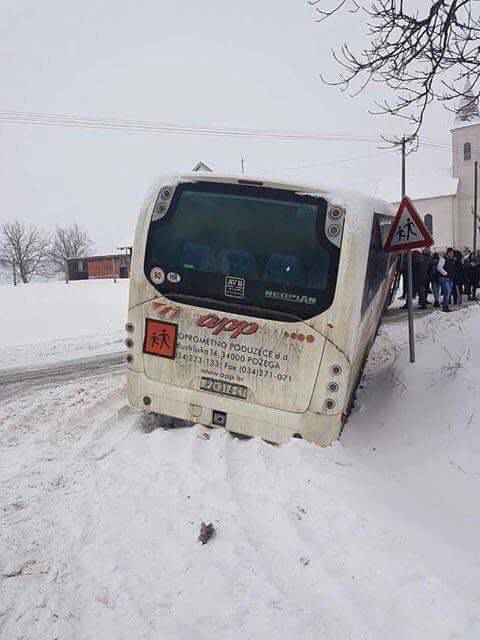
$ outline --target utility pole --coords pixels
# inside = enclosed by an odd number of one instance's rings
[[[409,338],[410,362],[415,363],[414,325],[413,318],[413,290],[412,255],[411,249],[407,249],[407,300],[408,316]],[[404,135],[401,142],[402,160],[401,183],[402,199],[406,194],[406,140]]]
[[[245,161],[244,158],[241,158],[241,171],[243,175],[245,173],[244,168]]]
[[[113,256],[112,259],[112,274],[114,283],[116,283],[115,263],[115,260]]]
[[[478,162],[476,159],[474,162],[474,191],[473,214],[473,252],[476,253],[477,247],[477,225],[478,193]]]
[[[14,286],[17,286],[16,271],[16,263],[15,259],[13,259],[12,264],[13,276],[13,280]]]

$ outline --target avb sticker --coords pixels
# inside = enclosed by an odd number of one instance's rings
[[[225,283],[225,294],[226,296],[240,299],[244,299],[245,289],[245,279],[237,277],[230,276],[226,276]]]
[[[170,282],[175,284],[180,282],[181,280],[181,276],[179,273],[175,272],[169,272],[167,275],[167,280]]]
[[[150,274],[150,278],[153,283],[157,284],[161,284],[163,283],[165,279],[165,275],[164,271],[160,268],[159,267],[155,267],[151,269]]]

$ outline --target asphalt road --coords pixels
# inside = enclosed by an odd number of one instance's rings
[[[22,386],[37,387],[76,380],[109,374],[121,374],[125,369],[124,352],[120,351],[111,354],[97,355],[51,364],[32,367],[20,367],[0,370],[0,378],[1,396],[5,398],[11,396]]]

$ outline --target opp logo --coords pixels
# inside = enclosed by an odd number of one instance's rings
[[[213,335],[217,335],[223,331],[231,333],[231,338],[236,338],[240,335],[249,335],[253,334],[258,330],[259,326],[258,323],[235,320],[224,317],[225,318],[220,318],[213,314],[209,314],[199,317],[196,323],[199,327],[205,327],[213,330]]]

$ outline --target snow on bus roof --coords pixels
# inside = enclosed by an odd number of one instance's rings
[[[276,186],[297,191],[304,191],[310,193],[327,193],[330,189],[325,185],[302,183],[304,182],[293,182],[286,180],[279,180],[266,177],[260,174],[230,172],[226,173],[218,172],[198,173],[200,172],[182,172],[176,175],[164,178],[174,182],[175,185],[184,182],[194,182],[237,181],[243,184],[249,183],[268,186]]]
[[[192,182],[238,181],[243,184],[261,184],[268,187],[277,187],[293,190],[297,193],[318,197],[325,197],[329,199],[344,197],[351,203],[368,202],[373,205],[375,209],[384,208],[388,201],[384,201],[378,196],[352,189],[301,182],[291,182],[287,180],[276,180],[259,175],[236,173],[228,173],[212,172],[199,174],[198,172],[181,172],[177,174],[161,176],[154,182],[157,189],[164,185],[176,186],[181,183]],[[387,204],[388,213],[390,211]]]

